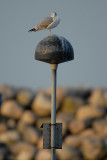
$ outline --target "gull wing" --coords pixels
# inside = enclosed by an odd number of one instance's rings
[[[53,22],[53,18],[51,17],[45,17],[47,18],[43,18],[40,22],[40,23],[36,25],[35,30],[37,30],[46,29],[48,26],[49,25]]]

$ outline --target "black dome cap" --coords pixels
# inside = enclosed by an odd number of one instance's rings
[[[55,35],[51,35],[53,36],[49,36],[40,41],[36,48],[35,55],[35,59],[38,60],[48,63],[53,64],[58,64],[64,62],[69,61],[74,59],[74,52],[72,46],[68,40],[63,37]]]

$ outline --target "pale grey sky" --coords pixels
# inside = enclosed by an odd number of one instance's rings
[[[95,87],[100,86],[107,87],[107,0],[16,0],[0,0],[0,84],[8,84],[20,86],[30,87],[34,89],[51,86],[51,70],[49,64],[37,61],[34,60],[35,49],[40,40],[41,40],[49,35],[49,31],[45,30],[32,33],[28,33],[28,30],[32,28],[44,17],[49,16],[51,12],[56,11],[59,16],[61,20],[60,24],[56,28],[52,30],[52,33],[58,35],[62,36],[69,40],[73,47],[75,59],[72,61],[64,63],[59,65],[58,68],[57,82],[59,86],[73,86],[79,84],[81,84]]]

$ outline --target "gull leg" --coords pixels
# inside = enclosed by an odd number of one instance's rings
[[[51,28],[50,31],[50,37],[52,35],[51,32]]]

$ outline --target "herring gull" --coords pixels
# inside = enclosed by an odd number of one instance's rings
[[[60,21],[59,17],[58,17],[56,12],[52,12],[50,16],[51,17],[46,17],[41,20],[39,24],[37,24],[34,28],[29,30],[28,32],[30,32],[34,31],[35,32],[41,30],[46,29],[50,30],[50,37],[51,35],[51,29],[56,27],[59,23]]]

